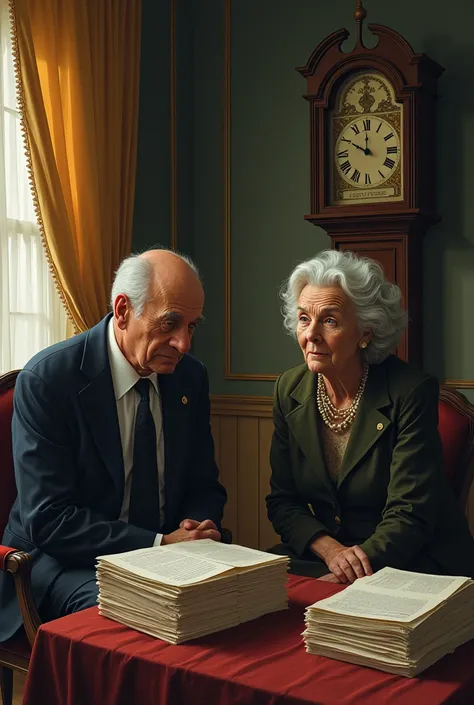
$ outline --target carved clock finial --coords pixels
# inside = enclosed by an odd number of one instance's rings
[[[356,9],[354,13],[354,18],[357,23],[358,45],[364,46],[362,36],[362,28],[363,22],[367,16],[367,12],[362,4],[362,0],[356,0]]]

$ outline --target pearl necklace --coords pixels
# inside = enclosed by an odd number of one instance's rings
[[[318,373],[317,399],[317,407],[324,422],[334,433],[341,433],[351,426],[355,418],[360,401],[364,391],[368,375],[369,367],[366,362],[358,390],[352,403],[347,409],[338,409],[334,407],[329,398],[324,382],[323,375]]]

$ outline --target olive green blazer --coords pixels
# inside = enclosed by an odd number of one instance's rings
[[[271,448],[271,492],[266,498],[269,518],[282,540],[298,557],[308,557],[307,547],[318,533],[324,532],[346,545],[360,544],[375,571],[385,566],[414,570],[443,572],[474,577],[474,544],[463,512],[447,484],[443,470],[442,448],[438,427],[438,380],[390,355],[384,362],[370,366],[369,374],[336,483],[331,479],[326,467],[319,434],[319,414],[316,401],[316,376],[303,364],[284,373],[276,381],[274,406],[274,431]]]

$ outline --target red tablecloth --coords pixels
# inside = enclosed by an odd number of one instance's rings
[[[99,616],[97,607],[42,625],[35,642],[22,705],[374,705],[474,705],[474,642],[466,644],[415,679],[403,678],[305,653],[301,635],[304,625],[304,607],[341,589],[337,586],[315,580],[291,576],[289,585],[290,607],[288,611],[272,614],[228,630],[175,647]]]

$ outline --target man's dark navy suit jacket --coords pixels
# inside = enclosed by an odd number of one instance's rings
[[[12,428],[15,475],[18,493],[1,543],[30,553],[33,559],[32,580],[33,593],[38,606],[59,572],[69,567],[94,567],[97,555],[122,552],[154,545],[155,533],[119,520],[124,492],[124,470],[121,441],[107,346],[108,316],[95,327],[84,333],[48,348],[33,357],[17,377]],[[183,518],[212,519],[219,527],[226,498],[226,491],[219,483],[209,422],[209,397],[207,373],[203,365],[190,355],[185,355],[172,375],[159,375],[165,445],[165,504],[166,524],[162,528],[163,534],[175,530]],[[21,624],[11,575],[0,573],[0,641],[7,640]]]

